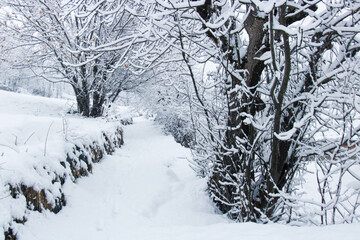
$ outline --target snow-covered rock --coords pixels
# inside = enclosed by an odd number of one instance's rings
[[[85,176],[92,172],[92,164],[100,161],[106,154],[110,154],[123,144],[123,134],[119,122],[110,122],[103,119],[86,119],[80,116],[65,114],[73,103],[63,100],[46,98],[8,92],[0,90],[0,225],[3,229],[4,234],[0,238],[11,239],[16,235],[19,225],[25,222],[30,211],[38,211],[49,210],[57,214],[66,203],[63,187],[66,181],[74,181],[81,176]]]

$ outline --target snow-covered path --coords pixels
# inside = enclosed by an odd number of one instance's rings
[[[271,239],[322,239],[360,239],[360,224],[350,225],[333,226],[324,228],[308,227],[299,228],[273,224],[259,225],[250,223],[242,224],[230,223],[225,217],[216,214],[204,191],[206,184],[203,179],[198,179],[188,165],[186,158],[190,157],[189,151],[178,144],[169,136],[164,136],[158,128],[154,126],[152,122],[141,118],[136,118],[134,125],[125,127],[125,145],[112,156],[106,157],[102,162],[94,167],[93,175],[87,178],[80,179],[77,184],[67,183],[65,191],[67,195],[68,205],[57,215],[50,213],[43,214],[37,213],[31,213],[29,220],[20,230],[18,235],[20,240],[113,240],[117,239],[122,240],[155,240],[224,239],[228,240]]]

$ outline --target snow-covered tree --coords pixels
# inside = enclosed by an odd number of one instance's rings
[[[18,39],[18,47],[26,48],[30,54],[16,65],[32,68],[40,76],[51,81],[64,81],[70,83],[75,93],[79,112],[83,115],[96,117],[102,114],[104,103],[110,99],[114,99],[122,89],[125,81],[128,86],[131,79],[137,79],[129,75],[128,67],[125,63],[127,59],[127,54],[137,40],[136,30],[137,20],[127,9],[130,3],[126,0],[118,1],[83,0],[71,1],[55,0],[57,1],[37,0],[26,1],[16,0],[9,0],[1,3],[8,11],[2,22],[9,33],[14,33]],[[137,84],[135,80],[130,82]]]
[[[163,73],[153,87],[147,93],[161,111],[156,114],[171,122],[170,116],[177,111],[190,111],[185,118],[191,120],[192,147],[199,173],[207,176],[210,196],[221,211],[237,221],[274,221],[309,220],[309,215],[297,207],[302,204],[313,205],[319,210],[314,212],[321,224],[359,220],[359,187],[344,187],[344,179],[355,182],[352,186],[358,186],[360,178],[357,173],[359,166],[359,97],[360,3],[356,0],[335,1],[331,0],[288,1],[208,0],[194,1],[151,0],[143,2],[137,0],[109,1],[90,0],[66,1],[52,1],[38,0],[24,1],[6,0],[17,14],[8,13],[11,24],[3,22],[25,40],[24,45],[32,50],[33,57],[29,64],[40,66],[48,72],[55,72],[72,85],[76,95],[80,112],[84,115],[97,116],[101,114],[101,107],[107,98],[116,99],[120,90],[135,87],[138,79],[132,73],[149,75]],[[299,178],[314,162],[316,167],[315,176],[318,182],[319,202],[311,201],[299,196]],[[197,68],[210,63],[213,67],[209,75],[197,72]],[[163,85],[172,85],[173,89],[164,89]],[[163,113],[171,109],[170,114]],[[143,77],[143,82],[150,77]]]
[[[196,133],[197,160],[200,172],[208,176],[210,194],[221,211],[240,221],[275,221],[287,219],[301,218],[301,213],[296,211],[294,202],[298,203],[303,201],[295,195],[297,188],[295,178],[313,159],[321,165],[321,171],[318,175],[320,196],[328,195],[319,206],[323,214],[332,213],[345,218],[358,219],[359,212],[358,190],[346,190],[351,195],[341,198],[341,180],[345,173],[356,181],[360,178],[350,168],[360,165],[355,156],[358,152],[358,130],[357,87],[359,83],[359,3],[355,1],[240,1],[165,1],[157,0],[150,3],[154,13],[150,17],[152,24],[151,33],[181,52],[181,57],[187,68],[187,76],[192,84],[192,90],[189,96]],[[211,79],[205,82],[194,74],[194,65],[210,60],[219,64]],[[336,176],[340,176],[334,190],[329,189],[328,181]],[[349,201],[351,207],[344,207],[344,201]]]

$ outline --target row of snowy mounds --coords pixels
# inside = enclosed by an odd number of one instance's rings
[[[66,181],[74,181],[81,176],[85,176],[92,172],[92,164],[100,161],[105,154],[110,154],[123,144],[123,134],[119,121],[110,122],[103,119],[86,119],[80,116],[66,115],[69,105],[68,101],[19,94],[0,91],[0,225],[3,229],[4,235],[0,234],[0,239],[15,239],[18,226],[26,221],[29,211],[40,211],[47,210],[57,213],[66,203],[63,186]]]
[[[6,240],[11,235],[16,234],[17,224],[26,221],[26,215],[29,210],[42,211],[46,209],[55,213],[59,212],[66,203],[62,187],[65,182],[70,180],[73,181],[82,176],[86,176],[92,172],[92,164],[101,160],[104,155],[110,154],[123,144],[122,131],[119,127],[110,132],[102,132],[98,139],[92,142],[82,142],[77,139],[77,143],[71,142],[64,142],[62,149],[72,149],[69,151],[65,151],[65,157],[56,159],[56,156],[49,153],[49,157],[45,156],[24,156],[24,154],[19,154],[22,158],[17,160],[18,169],[15,166],[6,162],[2,164],[4,173],[1,174],[1,185],[3,188],[1,194],[2,198],[0,204],[3,206],[0,211],[2,217],[0,221],[4,229]],[[24,159],[24,164],[19,163]]]

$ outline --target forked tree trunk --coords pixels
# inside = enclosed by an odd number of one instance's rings
[[[104,108],[105,97],[103,92],[97,91],[93,93],[92,99],[93,99],[91,111],[90,116],[93,117],[98,117],[102,116]]]
[[[244,221],[256,221],[260,214],[254,209],[266,205],[266,203],[257,203],[254,198],[253,188],[253,184],[255,180],[254,171],[254,163],[255,153],[252,147],[256,133],[255,128],[250,124],[244,124],[244,113],[249,116],[253,116],[264,108],[264,103],[256,96],[257,86],[261,79],[261,75],[265,66],[263,62],[256,59],[268,50],[268,46],[264,45],[264,39],[266,35],[264,29],[267,19],[257,17],[255,11],[251,11],[245,23],[245,28],[249,36],[249,44],[247,54],[242,59],[239,55],[239,46],[236,45],[238,39],[236,34],[225,36],[217,37],[208,31],[208,35],[221,49],[224,54],[226,60],[232,68],[229,72],[228,82],[225,83],[227,87],[226,92],[228,101],[227,128],[225,134],[224,145],[226,149],[215,149],[218,154],[216,163],[209,184],[211,195],[221,211],[227,214],[232,218]],[[211,1],[206,1],[205,5],[197,9],[201,17],[207,22],[216,11],[215,7],[211,8]],[[247,74],[243,74],[243,78],[245,79],[249,92],[240,91],[235,89],[242,85],[242,79],[238,79],[235,75],[231,75],[231,71],[236,71],[243,72],[247,69]],[[235,205],[239,206],[235,213],[233,210]],[[232,29],[236,29],[236,24],[234,20]],[[239,143],[239,139],[243,140],[243,143]],[[237,149],[233,153],[231,149]],[[263,197],[262,201],[267,201]],[[238,204],[240,202],[245,204]]]
[[[254,5],[243,25],[249,37],[249,42],[245,56],[240,58],[237,43],[237,33],[225,35],[218,37],[211,31],[207,31],[208,36],[221,50],[225,59],[231,67],[227,69],[230,75],[228,79],[226,92],[228,101],[227,127],[224,142],[225,149],[215,149],[218,155],[209,184],[211,195],[221,211],[228,214],[232,218],[241,221],[258,221],[265,213],[271,220],[277,205],[277,198],[271,195],[277,193],[277,189],[282,189],[289,180],[288,176],[296,160],[293,152],[289,153],[292,140],[280,141],[274,134],[293,127],[295,119],[292,115],[288,116],[286,112],[282,112],[282,100],[286,93],[290,69],[290,56],[289,41],[287,35],[283,32],[283,37],[286,59],[284,78],[278,81],[280,91],[277,95],[278,105],[271,106],[274,112],[273,132],[271,136],[272,151],[269,164],[259,158],[265,148],[255,140],[258,130],[251,124],[243,122],[248,117],[256,117],[257,113],[265,108],[264,102],[258,97],[257,88],[261,81],[262,73],[265,67],[265,63],[257,58],[270,49],[269,35],[265,28],[268,21],[268,15],[260,17]],[[220,7],[212,5],[212,0],[207,0],[203,6],[196,9],[205,22],[209,21],[218,12]],[[233,72],[247,72],[241,76],[246,83],[245,88],[239,90],[239,86],[243,85],[242,80],[230,73]],[[233,19],[231,29],[236,29],[236,21]],[[286,7],[283,6],[281,12],[284,16]],[[260,173],[258,169],[263,169]],[[286,24],[283,20],[282,24]]]
[[[88,117],[90,116],[90,97],[88,93],[82,89],[77,87],[73,85],[73,88],[76,98],[78,112],[83,116]]]

